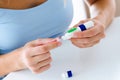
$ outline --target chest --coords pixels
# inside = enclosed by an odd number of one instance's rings
[[[44,38],[60,36],[59,34],[62,34],[68,27],[71,22],[73,17],[73,13],[72,2],[73,1],[69,0],[68,1],[65,9],[64,6],[64,1],[62,0],[50,0],[44,4],[41,5],[34,8],[22,10],[18,10],[4,9],[0,9],[0,17],[1,15],[0,22],[0,47],[1,51],[4,50],[12,50],[18,48],[22,46],[26,43],[32,40],[34,40],[38,38]]]

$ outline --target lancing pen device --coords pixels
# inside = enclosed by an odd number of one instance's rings
[[[93,27],[94,26],[94,22],[93,21],[89,21],[85,23],[80,25],[77,27],[72,28],[66,32],[66,34],[59,39],[63,40],[67,40],[70,39],[73,35],[74,32],[80,31],[84,31],[88,29],[89,28]]]

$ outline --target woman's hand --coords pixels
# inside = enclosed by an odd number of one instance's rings
[[[90,20],[94,21],[94,26],[91,28],[82,32],[76,32],[74,33],[72,38],[71,39],[72,43],[78,47],[83,48],[91,47],[100,42],[101,39],[105,37],[105,32],[104,34],[105,29],[104,31],[105,27],[104,24],[103,24],[99,21],[95,19],[86,19],[88,20],[83,20],[81,21],[76,25],[73,27],[77,27],[77,26],[86,22]]]
[[[50,64],[52,60],[51,58],[50,51],[51,50],[61,45],[62,44],[58,41],[56,40],[58,39],[39,39],[28,43],[22,48],[21,55],[21,59],[23,63],[24,64],[22,64],[24,68],[29,68],[32,72],[38,74],[36,73],[40,73],[50,68]]]

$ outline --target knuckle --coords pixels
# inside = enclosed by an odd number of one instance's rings
[[[42,46],[41,49],[42,52],[47,52],[48,50],[49,49],[45,46]]]
[[[40,69],[47,68],[45,70],[49,69],[51,66],[51,64],[48,64],[46,65]]]
[[[50,63],[52,62],[52,58],[50,57],[48,60],[49,64]]]
[[[106,36],[104,32],[103,34],[103,38]]]
[[[29,57],[32,49],[30,48],[25,48],[25,51],[24,49],[23,53],[25,57]]]
[[[101,27],[101,31],[104,31],[104,29],[105,28]]]
[[[79,45],[80,48],[85,48],[85,46],[83,45]]]
[[[84,44],[84,45],[83,49],[84,48],[92,47],[94,45],[92,44]]]
[[[48,63],[48,70],[51,66],[50,63],[49,65]]]
[[[30,48],[26,48],[25,51],[27,53],[31,52],[30,51]]]
[[[102,31],[106,30],[105,29],[105,25],[102,25],[101,28]]]
[[[95,45],[90,45],[87,47],[93,47]]]
[[[39,74],[40,72],[41,71],[37,69],[33,69],[32,72],[35,74]]]
[[[32,69],[36,69],[37,65],[38,64],[31,64],[29,65]]]
[[[47,58],[49,59],[45,60],[45,63],[49,64],[50,62],[51,64],[52,60],[51,58]]]
[[[84,44],[83,44],[76,45],[80,48],[85,48],[85,45]]]
[[[51,54],[49,53],[45,54],[44,56],[48,58],[51,57]]]
[[[90,43],[92,41],[90,39],[86,39],[85,38],[84,43]]]
[[[32,53],[41,53],[41,46],[37,46],[39,47],[35,47],[32,49],[31,50]]]
[[[88,43],[84,43],[86,44],[82,44],[81,47],[84,48],[90,47],[94,44]]]
[[[106,37],[105,36],[105,34],[103,33],[99,36],[102,38]]]
[[[99,40],[95,42],[97,43],[96,44],[100,42],[100,40]]]
[[[73,42],[71,43],[80,48],[84,48],[86,46],[82,43],[79,43],[79,44],[75,42]]]
[[[45,56],[48,56],[47,60],[48,59],[52,58],[51,57],[51,56],[50,52],[47,52]]]
[[[58,47],[60,43],[58,43],[58,42],[54,44],[53,47],[53,48]]]
[[[86,48],[88,44],[82,44],[81,46],[82,48]]]

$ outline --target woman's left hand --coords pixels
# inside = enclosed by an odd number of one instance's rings
[[[76,32],[74,33],[72,38],[70,39],[74,45],[75,45],[80,48],[84,48],[91,47],[100,42],[101,39],[105,37],[105,32],[104,34],[105,28],[104,24],[103,24],[99,21],[95,19],[86,19],[88,20],[84,20],[80,21],[77,25],[73,26],[76,27],[79,25],[91,20],[94,21],[94,26],[91,28],[82,32]]]

